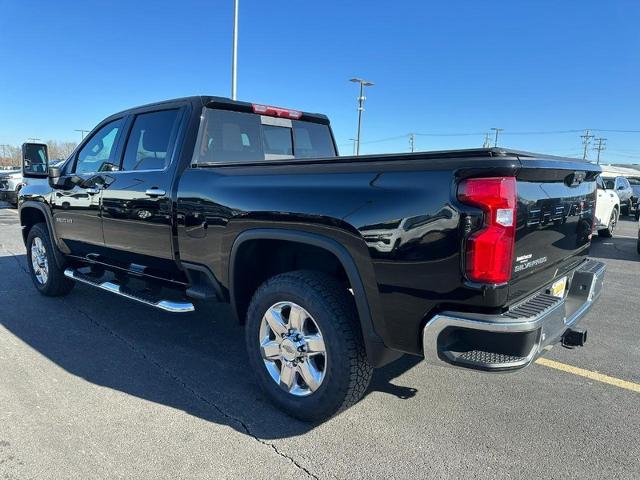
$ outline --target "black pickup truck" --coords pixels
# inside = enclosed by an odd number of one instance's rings
[[[323,419],[356,402],[366,390],[374,368],[385,365],[405,353],[423,356],[430,363],[492,372],[521,370],[556,343],[571,347],[584,344],[587,334],[575,326],[601,293],[605,265],[587,257],[594,226],[597,166],[583,161],[494,148],[354,157],[339,157],[327,116],[206,96],[197,96],[147,105],[113,115],[97,125],[62,166],[46,169],[46,148],[38,144],[24,144],[23,175],[42,178],[20,191],[20,218],[34,285],[43,295],[65,295],[79,282],[170,312],[188,312],[196,308],[215,308],[216,301],[230,303],[237,320],[245,325],[249,363],[266,394],[287,413],[306,420]]]

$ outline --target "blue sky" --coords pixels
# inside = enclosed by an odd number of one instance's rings
[[[408,151],[408,133],[480,133],[466,136],[416,136],[418,150],[477,147],[483,143],[482,132],[497,126],[505,129],[500,145],[562,155],[581,154],[580,133],[520,135],[514,132],[559,131],[584,129],[635,130],[639,133],[595,132],[609,139],[605,160],[640,163],[640,1],[632,0],[589,1],[360,1],[240,0],[240,23],[238,99],[326,113],[331,119],[342,154],[351,153],[349,138],[355,137],[357,87],[347,79],[357,75],[377,83],[368,93],[362,136],[362,153]],[[27,138],[78,140],[77,128],[90,128],[109,114],[128,107],[163,99],[201,93],[227,96],[230,92],[232,0],[182,1],[50,1],[0,0],[0,143],[19,144]]]

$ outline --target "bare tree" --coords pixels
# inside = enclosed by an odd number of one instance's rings
[[[20,166],[21,162],[21,148],[10,145],[4,144],[0,146],[0,167],[16,167]]]
[[[54,140],[48,140],[47,142],[49,157],[52,160],[63,160],[69,157],[69,156],[73,151],[76,148],[77,144],[73,142],[62,142]]]
[[[47,141],[48,152],[50,160],[64,160],[68,158],[75,149],[78,143],[67,141],[58,141],[52,139]],[[0,168],[14,167],[18,168],[21,165],[22,159],[21,147],[5,144],[0,144]]]

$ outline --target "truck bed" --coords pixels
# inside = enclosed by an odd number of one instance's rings
[[[419,328],[426,318],[443,309],[501,312],[561,272],[581,261],[588,249],[597,166],[574,159],[492,148],[348,157],[276,160],[218,165],[201,164],[184,172],[178,190],[178,218],[184,218],[189,227],[179,226],[178,239],[181,260],[210,266],[223,285],[229,285],[229,267],[224,258],[231,249],[235,238],[246,229],[263,228],[291,229],[331,236],[346,245],[369,280],[368,293],[374,325],[391,348],[413,353],[420,352]],[[511,176],[518,178],[517,236],[514,260],[530,255],[531,265],[514,273],[511,282],[489,288],[467,281],[462,270],[465,222],[481,220],[481,212],[457,201],[456,186],[464,177]],[[576,188],[567,186],[563,180],[575,171],[588,172],[584,182]],[[537,210],[542,211],[540,223],[534,228],[530,220]],[[562,217],[548,217],[547,212],[556,209],[562,207]],[[578,219],[584,219],[585,231],[578,231]],[[198,227],[206,218],[207,233]],[[204,217],[194,218],[197,212],[206,212]],[[194,198],[189,192],[199,192]]]

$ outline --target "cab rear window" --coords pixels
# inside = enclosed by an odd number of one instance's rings
[[[323,157],[330,157],[336,154],[329,126],[306,121],[282,119],[250,113],[205,108],[203,113],[192,164],[201,164],[252,162],[268,160]]]

